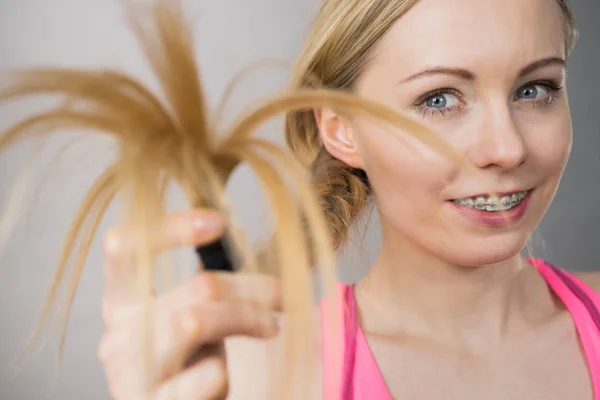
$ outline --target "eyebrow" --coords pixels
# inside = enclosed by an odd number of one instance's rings
[[[562,58],[558,57],[548,57],[534,62],[523,68],[519,74],[519,78],[525,76],[541,68],[552,65],[558,65],[562,67],[566,67],[566,60]]]
[[[435,67],[416,73],[401,81],[401,83],[406,83],[410,81],[429,76],[436,75],[446,75],[455,76],[461,79],[472,81],[476,79],[475,74],[465,69],[444,67]],[[518,75],[520,77],[530,74],[538,69],[551,65],[558,65],[564,68],[566,65],[565,59],[558,57],[548,57],[532,62],[521,70]]]

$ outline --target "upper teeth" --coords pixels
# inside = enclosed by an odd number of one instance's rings
[[[486,197],[481,196],[474,198],[462,199],[454,200],[455,203],[472,208],[485,211],[504,211],[512,208],[515,206],[527,195],[528,191],[524,191],[500,198],[493,196]]]

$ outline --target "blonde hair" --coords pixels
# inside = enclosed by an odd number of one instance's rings
[[[351,91],[363,70],[367,67],[378,42],[398,19],[419,0],[398,0],[394,1],[378,0],[330,0],[323,3],[294,72],[293,84],[296,89],[309,88],[318,85],[328,90]],[[347,240],[350,229],[369,203],[370,191],[368,180],[364,171],[351,168],[329,154],[322,144],[313,110],[304,110],[288,114],[287,118],[286,137],[289,145],[301,162],[312,169],[313,183],[321,201],[335,247],[341,246]],[[570,54],[577,40],[577,31],[568,0],[555,0],[563,15],[566,54]]]
[[[135,79],[114,70],[45,69],[21,70],[9,75],[9,85],[0,92],[0,102],[49,94],[65,96],[66,101],[58,107],[34,115],[10,127],[0,137],[0,151],[29,136],[42,136],[58,130],[91,129],[112,136],[120,148],[118,158],[96,179],[76,213],[65,242],[34,339],[38,337],[54,306],[62,282],[68,278],[66,310],[59,355],[64,344],[66,323],[88,252],[104,214],[117,195],[121,195],[122,215],[120,222],[131,229],[137,241],[136,252],[127,268],[134,268],[140,279],[140,300],[153,297],[154,268],[158,254],[154,247],[164,209],[163,199],[166,186],[173,181],[183,189],[192,207],[209,207],[219,209],[227,219],[230,249],[236,264],[250,271],[270,271],[280,276],[283,286],[283,305],[288,318],[285,328],[287,381],[281,382],[287,393],[304,393],[308,385],[296,378],[306,376],[314,360],[311,274],[316,267],[329,294],[335,281],[333,251],[345,240],[348,230],[368,201],[368,178],[360,171],[353,170],[329,155],[321,144],[312,110],[321,107],[332,108],[341,113],[370,116],[383,121],[414,137],[467,169],[473,167],[439,137],[423,126],[389,108],[358,97],[350,93],[355,81],[367,64],[373,48],[393,23],[417,1],[355,0],[324,2],[296,69],[292,89],[270,100],[238,120],[222,134],[212,130],[213,124],[208,114],[193,48],[193,39],[177,0],[158,0],[144,12],[131,13],[131,22],[149,63],[160,82],[164,102]],[[224,187],[233,170],[245,162],[255,171],[267,194],[272,212],[273,238],[264,249],[248,249],[227,205]],[[284,149],[252,136],[254,131],[269,118],[287,113],[286,133],[289,149]],[[569,19],[571,18],[565,2],[558,0]],[[311,168],[311,178],[306,178],[305,167]],[[70,278],[68,274],[70,263],[74,263]]]

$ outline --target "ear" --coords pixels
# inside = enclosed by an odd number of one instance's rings
[[[343,118],[329,109],[319,109],[314,111],[315,118],[318,126],[322,142],[329,153],[334,157],[346,163],[351,167],[356,168],[363,169],[363,163],[358,148],[353,130]]]

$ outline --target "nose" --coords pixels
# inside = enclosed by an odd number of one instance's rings
[[[477,168],[484,168],[497,167],[505,171],[508,171],[516,168],[524,162],[526,157],[526,147],[521,134],[511,112],[510,107],[506,104],[501,105],[500,104],[491,105],[484,113],[482,124],[478,130],[477,135],[477,139],[470,151],[470,158]]]

